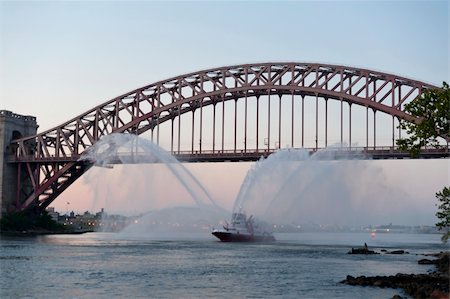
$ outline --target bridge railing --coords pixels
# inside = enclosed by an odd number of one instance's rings
[[[411,158],[411,154],[408,152],[399,150],[397,147],[387,146],[381,146],[377,147],[335,147],[323,149],[324,148],[301,148],[301,149],[313,154],[323,150],[327,157],[336,159],[343,158],[354,158],[354,157],[370,159]],[[243,150],[206,150],[190,152],[192,151],[184,151],[174,152],[173,154],[179,161],[206,161],[210,160],[211,162],[218,161],[245,161],[247,160],[252,161],[257,160],[262,157],[265,158],[280,149],[260,149],[248,150],[247,151]],[[441,148],[423,147],[418,157],[419,158],[444,158],[449,157],[450,147],[446,146]],[[281,150],[300,150],[300,148],[286,148]]]
[[[359,155],[369,159],[410,158],[410,153],[400,150],[396,147],[388,146],[379,146],[375,147],[342,147],[316,148],[288,148],[280,149],[276,148],[256,149],[207,150],[183,151],[175,151],[171,153],[174,157],[183,162],[245,161],[254,161],[261,158],[265,158],[279,150],[302,150],[307,151],[311,155],[320,151],[325,151],[329,153],[334,153],[336,158],[354,157]],[[8,157],[8,162],[60,163],[69,162],[75,162],[79,160],[82,155],[75,155],[63,157],[38,157],[31,155],[17,157],[13,156]],[[155,159],[150,159],[152,153],[138,152],[121,152],[115,157],[111,157],[113,164],[132,163],[152,163]],[[443,158],[450,157],[450,146],[446,145],[439,148],[427,147],[422,148],[418,158]]]

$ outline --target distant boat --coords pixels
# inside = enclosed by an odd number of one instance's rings
[[[254,223],[253,215],[247,219],[246,214],[241,212],[237,213],[232,213],[231,226],[223,226],[223,229],[214,229],[212,232],[213,235],[223,242],[267,242],[276,241],[272,233],[264,230]]]

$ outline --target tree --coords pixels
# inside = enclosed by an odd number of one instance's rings
[[[441,230],[446,230],[446,231],[442,237],[442,241],[446,243],[450,237],[450,187],[444,187],[441,191],[436,193],[436,197],[439,201],[440,203],[438,206],[438,211],[436,215],[440,221],[435,225]]]
[[[420,152],[421,148],[428,145],[439,147],[438,138],[443,138],[448,144],[450,141],[450,92],[449,85],[443,81],[443,87],[439,89],[434,89],[426,90],[420,97],[405,105],[404,111],[416,118],[413,122],[402,120],[399,126],[404,130],[406,130],[409,137],[397,140],[397,145],[400,150],[404,150],[410,152],[412,156],[417,156]],[[436,193],[436,197],[440,202],[436,216],[440,221],[435,225],[442,230],[446,230],[442,238],[443,242],[447,242],[450,237],[450,187],[444,187],[442,191]]]
[[[400,123],[400,127],[406,131],[409,137],[397,140],[397,146],[402,150],[410,152],[413,157],[419,154],[422,147],[430,145],[434,147],[439,147],[438,137],[441,137],[450,143],[450,92],[449,85],[443,81],[443,87],[439,89],[434,89],[426,90],[420,97],[405,105],[405,111],[415,117],[416,121],[412,122],[403,120]]]
[[[60,231],[64,231],[65,227],[53,220],[47,212],[45,211],[40,214],[36,215],[36,214],[24,211],[19,211],[21,212],[12,213],[3,216],[0,220],[0,233],[16,232],[31,231],[35,231],[46,230],[55,232]]]

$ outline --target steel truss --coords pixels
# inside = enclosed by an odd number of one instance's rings
[[[398,76],[375,71],[344,66],[309,63],[291,63],[269,63],[229,66],[206,70],[175,77],[142,87],[108,101],[74,118],[59,126],[36,135],[16,140],[17,152],[12,162],[17,163],[19,175],[16,200],[17,208],[22,210],[32,207],[45,208],[92,165],[87,162],[78,161],[79,156],[103,136],[113,133],[141,134],[149,130],[156,131],[156,142],[159,143],[159,125],[171,119],[171,152],[180,155],[180,121],[178,121],[178,148],[174,150],[174,120],[187,112],[192,112],[192,141],[191,153],[194,158],[194,111],[200,110],[200,153],[204,150],[212,150],[202,145],[202,113],[204,107],[212,105],[214,110],[214,128],[216,124],[216,106],[231,100],[235,100],[235,112],[238,100],[245,99],[245,132],[247,136],[247,98],[275,95],[281,97],[285,95],[321,98],[341,101],[341,141],[342,139],[342,102],[362,106],[375,112],[379,111],[387,114],[398,120],[418,121],[403,111],[404,105],[422,94],[425,90],[437,87],[422,82]],[[224,152],[224,127],[225,109],[222,108],[222,148],[216,150],[216,137],[214,134],[212,153]],[[249,150],[246,135],[243,153],[248,154],[260,151],[258,144],[259,132],[256,136],[256,149]],[[268,101],[269,120],[267,136],[269,147],[265,150],[270,151],[270,100]],[[24,192],[26,184],[31,184],[33,192]],[[234,148],[236,151],[236,115],[234,129]],[[316,137],[318,128],[317,103],[316,99]],[[281,135],[281,108],[278,127]],[[349,114],[351,135],[351,108]],[[292,109],[292,123],[294,119],[294,109]],[[292,128],[292,142],[295,137]],[[373,140],[374,148],[377,140]],[[257,113],[256,123],[259,117]]]

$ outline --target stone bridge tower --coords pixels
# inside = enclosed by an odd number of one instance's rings
[[[26,173],[18,170],[19,164],[7,162],[13,158],[16,148],[11,145],[11,141],[15,139],[33,135],[37,133],[38,126],[36,121],[36,117],[20,115],[6,110],[0,110],[0,183],[0,218],[6,213],[14,211],[18,203],[19,197],[20,196],[17,192],[18,180],[22,180],[21,173]],[[31,192],[31,183],[22,181],[22,184],[28,185]]]

